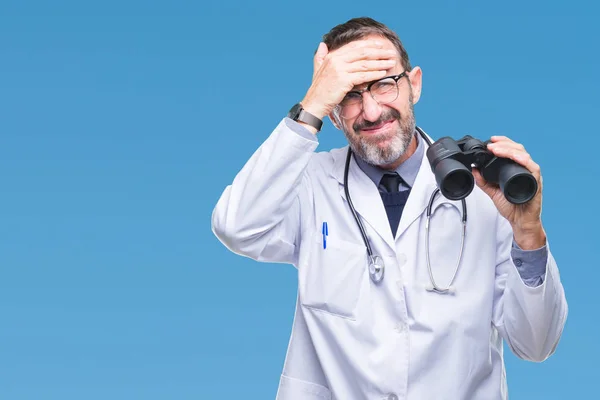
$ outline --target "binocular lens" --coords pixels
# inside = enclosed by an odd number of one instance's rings
[[[445,197],[451,200],[459,200],[469,195],[474,187],[474,178],[470,170],[466,168],[463,164],[458,161],[448,158],[439,162],[435,169],[435,175],[438,186]]]
[[[527,202],[534,197],[538,189],[537,182],[533,176],[526,169],[519,165],[509,165],[502,166],[500,170],[499,182],[504,195],[508,201],[514,204],[522,204]]]

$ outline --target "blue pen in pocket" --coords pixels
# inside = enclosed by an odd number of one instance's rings
[[[326,249],[326,236],[328,236],[328,227],[327,222],[323,222],[322,228],[323,242],[323,248]]]

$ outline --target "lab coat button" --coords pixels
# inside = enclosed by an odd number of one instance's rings
[[[389,394],[388,396],[388,400],[398,400],[398,396],[395,394]]]
[[[522,260],[518,258],[516,259],[515,260],[515,265],[518,267],[522,266]]]

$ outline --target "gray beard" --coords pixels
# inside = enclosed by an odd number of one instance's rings
[[[409,114],[398,119],[399,127],[397,131],[389,144],[383,148],[378,145],[376,139],[373,143],[358,135],[349,133],[344,130],[344,133],[354,154],[362,159],[366,162],[373,165],[386,165],[391,164],[397,160],[405,154],[415,134],[416,124],[414,116],[413,105],[411,101]]]

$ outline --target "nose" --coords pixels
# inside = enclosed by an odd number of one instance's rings
[[[377,120],[380,116],[382,112],[382,107],[376,102],[368,92],[363,94],[362,104],[363,108],[362,112],[363,114],[363,118],[368,121],[373,122]]]

